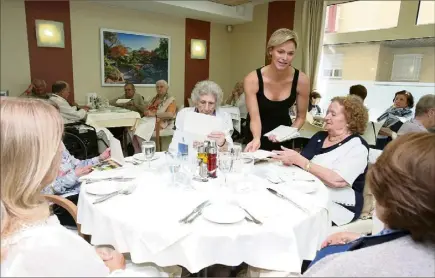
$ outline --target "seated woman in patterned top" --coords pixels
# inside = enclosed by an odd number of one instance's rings
[[[296,165],[318,177],[328,188],[331,196],[330,213],[332,222],[338,225],[344,225],[359,218],[363,207],[363,192],[368,162],[368,145],[360,135],[364,133],[368,120],[368,112],[360,98],[356,96],[334,97],[325,116],[325,131],[320,131],[313,136],[300,154],[293,150],[282,147],[284,151],[275,151],[276,159],[280,160],[286,165]]]
[[[167,130],[172,130],[174,127],[174,120],[176,112],[176,105],[175,98],[169,95],[168,91],[169,87],[165,80],[160,80],[156,82],[156,95],[145,108],[143,115],[144,115],[136,129],[133,139],[133,145],[136,153],[141,153],[141,144],[144,140],[149,141],[153,135],[156,126],[159,125],[161,133]]]

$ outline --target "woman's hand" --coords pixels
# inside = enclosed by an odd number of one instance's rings
[[[379,132],[380,135],[389,136],[387,137],[392,137],[392,135],[393,131],[390,128],[382,127]]]
[[[101,161],[103,161],[111,157],[111,150],[110,148],[106,148],[106,150],[104,152],[100,154],[99,159]]]
[[[293,165],[297,165],[301,167],[303,167],[303,163],[306,159],[299,153],[291,149],[286,148],[282,146],[281,145],[282,151],[272,151],[277,155],[272,158],[281,161],[283,164],[288,166]]]
[[[245,152],[254,152],[258,150],[260,148],[261,144],[260,139],[258,139],[254,138],[250,143],[248,143],[245,149]]]
[[[117,251],[110,248],[102,247],[104,248],[98,247],[97,246],[96,251],[97,253],[104,262],[111,272],[118,269],[125,269],[125,260],[122,254]]]
[[[274,135],[269,135],[268,138],[269,140],[276,143],[279,142],[276,138],[276,136]]]
[[[77,177],[80,177],[90,173],[93,169],[91,168],[94,166],[87,166],[83,167],[79,167],[75,169],[75,173]]]
[[[218,147],[222,147],[225,143],[226,142],[225,135],[223,132],[216,131],[212,131],[208,136],[209,139],[216,141]]]
[[[360,235],[362,234],[351,232],[339,232],[331,235],[327,237],[327,239],[322,243],[321,248],[328,247],[326,246],[333,245],[339,245],[346,244],[355,240],[362,236]]]
[[[156,116],[156,112],[152,111],[148,111],[150,110],[144,112],[144,116],[149,117],[155,117]]]

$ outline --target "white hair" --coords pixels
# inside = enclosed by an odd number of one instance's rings
[[[161,79],[163,80],[159,80],[155,83],[157,84],[155,85],[162,84],[167,88],[169,88],[169,86],[167,82],[168,81]]]
[[[216,107],[220,106],[223,96],[223,92],[221,88],[218,84],[214,82],[209,80],[204,80],[206,81],[201,81],[197,83],[192,91],[191,96],[191,98],[194,104],[197,104],[199,100],[202,95],[208,95],[212,94],[215,97],[216,101]]]

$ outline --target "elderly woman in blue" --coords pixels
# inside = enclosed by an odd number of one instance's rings
[[[80,191],[80,184],[79,178],[91,172],[92,171],[92,167],[109,158],[110,158],[110,148],[107,148],[100,156],[92,158],[93,159],[80,160],[71,155],[63,144],[62,159],[59,173],[53,184],[43,189],[42,194],[51,194],[60,195],[68,199],[77,205],[78,195]],[[56,207],[55,211],[62,225],[74,226],[75,222],[69,214],[59,207]]]
[[[225,149],[232,144],[231,135],[233,131],[233,125],[231,116],[227,113],[219,109],[219,105],[222,103],[223,93],[219,85],[212,81],[207,80],[205,81],[201,81],[196,84],[192,92],[191,98],[195,106],[182,109],[177,115],[175,123],[175,127],[176,127],[172,141],[169,147],[169,151],[176,153],[182,148],[187,148],[197,146],[201,142],[191,141],[191,140],[184,130],[186,115],[193,112],[200,113],[217,117],[220,121],[220,128],[208,134],[207,139],[216,141],[217,145],[221,150]]]
[[[368,112],[360,98],[351,95],[344,97],[336,97],[332,99],[325,118],[325,131],[318,132],[312,137],[300,155],[295,151],[283,148],[283,151],[276,151],[276,159],[280,160],[286,165],[296,165],[315,175],[328,187],[331,197],[331,202],[329,209],[332,222],[336,225],[344,225],[359,218],[363,207],[363,192],[368,162],[368,145],[360,136],[365,130],[368,120]]]

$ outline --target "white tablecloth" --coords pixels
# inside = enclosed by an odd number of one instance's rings
[[[313,259],[318,248],[328,233],[330,225],[326,208],[329,198],[328,191],[320,181],[309,174],[297,168],[274,165],[256,165],[253,172],[258,174],[250,176],[246,184],[251,184],[253,189],[246,192],[239,192],[229,195],[263,223],[261,226],[244,220],[236,224],[223,225],[210,222],[200,216],[191,224],[180,225],[177,221],[189,213],[204,200],[211,200],[225,190],[220,186],[223,180],[219,178],[207,183],[192,182],[193,189],[189,190],[182,186],[175,187],[169,184],[170,177],[165,168],[165,159],[161,158],[152,162],[152,166],[161,169],[155,172],[145,171],[147,163],[137,166],[127,164],[124,168],[105,172],[104,176],[116,175],[135,176],[136,190],[130,195],[121,195],[99,204],[91,204],[98,197],[85,192],[88,185],[83,184],[78,204],[78,221],[81,225],[81,233],[92,235],[92,244],[111,244],[119,251],[130,253],[133,263],[153,262],[160,266],[182,265],[192,273],[214,264],[237,265],[243,262],[259,268],[283,271],[299,272],[303,259]],[[299,182],[295,184],[273,184],[257,176],[269,171],[285,173],[294,178],[314,178],[318,189],[315,193],[304,194],[297,190],[298,186],[304,186]],[[280,199],[267,191],[265,187],[273,187],[311,211],[308,215],[290,203]],[[241,177],[229,175],[229,185],[237,184]]]
[[[238,107],[232,106],[223,106],[219,108],[221,109],[221,110],[231,115],[233,122],[234,129],[238,131],[239,132],[241,132],[241,125],[240,110]]]
[[[86,122],[86,124],[96,127],[104,128],[123,127],[136,127],[137,121],[141,118],[139,113],[134,111],[122,112],[118,112],[109,110],[107,111],[88,112]]]

